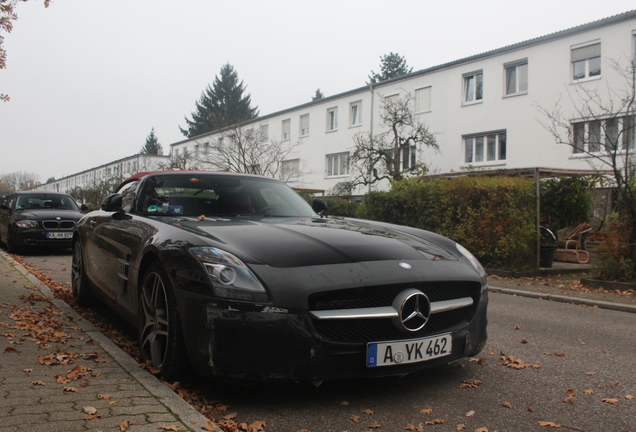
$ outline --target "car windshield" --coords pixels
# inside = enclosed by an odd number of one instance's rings
[[[75,201],[72,197],[67,195],[49,194],[44,193],[42,194],[28,194],[18,196],[16,202],[16,210],[46,209],[69,210],[80,211]]]
[[[317,217],[309,204],[292,189],[282,182],[256,177],[189,173],[181,175],[156,175],[145,182],[138,204],[137,211],[145,215],[228,216],[259,215],[264,216]]]

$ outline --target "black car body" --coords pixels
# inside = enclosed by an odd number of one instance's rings
[[[319,216],[297,193],[279,181],[252,175],[182,171],[139,174],[123,183],[117,193],[105,199],[101,210],[87,214],[78,224],[73,239],[73,292],[79,303],[90,304],[95,296],[111,305],[130,322],[138,326],[142,355],[169,378],[191,365],[199,375],[246,379],[315,380],[404,374],[477,354],[486,343],[487,279],[482,267],[468,251],[447,238],[419,229],[369,221]],[[314,201],[316,211],[324,209],[324,202]]]
[[[13,193],[6,197],[0,205],[0,240],[6,245],[9,252],[13,253],[27,248],[54,247],[70,248],[72,244],[72,235],[75,225],[82,217],[81,209],[70,195],[56,192],[22,191]]]

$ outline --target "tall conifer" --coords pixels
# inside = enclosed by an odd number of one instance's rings
[[[216,76],[212,87],[208,86],[196,103],[196,110],[191,113],[192,120],[185,117],[187,128],[180,128],[181,132],[188,138],[238,123],[242,121],[258,117],[258,107],[251,107],[251,98],[249,94],[244,95],[245,89],[243,81],[239,81],[238,74],[232,65],[228,63],[221,67],[220,74]]]

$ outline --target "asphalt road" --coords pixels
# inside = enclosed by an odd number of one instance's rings
[[[431,431],[494,431],[505,432],[540,431],[553,429],[601,432],[636,432],[636,397],[636,337],[636,314],[626,313],[534,299],[491,293],[489,313],[489,341],[480,362],[465,360],[447,367],[400,378],[328,382],[316,387],[308,383],[292,385],[258,385],[247,387],[216,383],[197,384],[199,391],[228,406],[227,414],[236,413],[241,421],[249,423],[260,421],[268,422],[265,431],[295,432],[303,430],[314,432],[349,432],[418,430]],[[70,254],[66,252],[52,255],[28,255],[23,259],[59,283],[70,283]]]

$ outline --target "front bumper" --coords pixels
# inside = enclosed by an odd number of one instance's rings
[[[72,230],[54,230],[56,231],[39,229],[19,229],[14,232],[14,239],[18,248],[43,247],[55,247],[70,248],[72,245]],[[56,234],[69,233],[70,237],[61,239],[59,238],[50,238],[46,236],[53,232]]]
[[[476,306],[469,322],[465,320],[433,334],[452,333],[452,354],[423,362],[379,367],[366,367],[367,342],[381,342],[372,338],[362,342],[334,342],[326,339],[316,331],[315,320],[308,314],[296,314],[267,310],[246,312],[222,308],[215,304],[205,305],[206,323],[205,337],[200,331],[194,347],[189,352],[195,366],[206,364],[205,370],[197,369],[206,375],[246,380],[317,380],[404,375],[418,370],[441,365],[466,357],[474,356],[482,350],[487,340],[487,297],[485,293]]]

